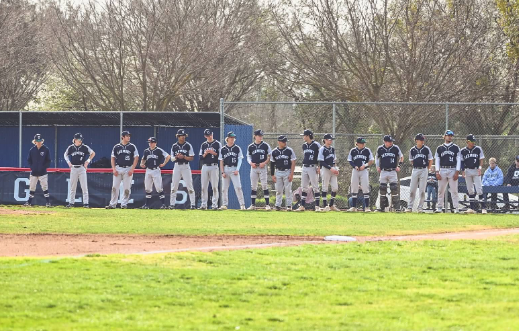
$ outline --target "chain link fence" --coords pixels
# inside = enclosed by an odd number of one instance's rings
[[[409,179],[412,169],[408,159],[409,150],[414,144],[414,136],[418,133],[422,133],[427,137],[425,142],[435,154],[436,147],[443,143],[443,135],[446,129],[453,130],[456,134],[454,142],[462,148],[466,146],[466,136],[473,133],[477,139],[476,144],[483,148],[486,158],[483,172],[488,166],[488,158],[495,157],[505,176],[508,167],[513,164],[515,156],[519,153],[519,135],[516,135],[519,124],[519,104],[422,103],[344,103],[282,102],[226,102],[222,100],[220,113],[252,125],[254,129],[263,129],[265,133],[264,139],[274,149],[277,145],[277,137],[281,134],[288,135],[288,144],[297,153],[296,174],[293,183],[293,190],[300,186],[300,178],[298,174],[302,165],[302,133],[304,129],[311,129],[315,134],[315,140],[322,144],[322,138],[325,133],[334,133],[336,138],[334,142],[337,156],[337,163],[340,170],[337,206],[341,208],[348,208],[347,198],[350,191],[351,168],[347,161],[349,150],[354,147],[356,138],[361,136],[367,139],[366,146],[375,153],[385,134],[391,134],[404,155],[404,165],[399,175],[401,199],[405,207],[409,197]],[[371,204],[375,205],[378,194],[378,174],[374,165],[370,170]],[[275,194],[273,182],[270,182],[271,195]],[[464,185],[464,181],[460,179],[460,187]]]

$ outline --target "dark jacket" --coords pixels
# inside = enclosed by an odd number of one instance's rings
[[[42,176],[47,174],[47,169],[51,162],[49,149],[44,144],[39,150],[36,145],[31,148],[29,152],[28,158],[27,160],[31,169],[31,175],[36,176]]]
[[[515,161],[508,169],[507,173],[504,179],[503,185],[505,185],[509,184],[512,186],[519,186],[519,168],[516,168]]]

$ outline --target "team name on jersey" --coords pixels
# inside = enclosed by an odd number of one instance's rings
[[[188,151],[184,149],[179,149],[181,150],[177,150],[176,149],[175,154],[183,153],[187,154],[188,152]]]
[[[427,158],[427,155],[421,154],[415,154],[413,159],[422,158]]]
[[[151,154],[147,156],[147,159],[157,159],[160,157],[157,155]]]
[[[73,153],[69,155],[73,156],[77,155],[84,156],[85,154],[84,152],[76,151],[77,152],[73,152]]]
[[[479,159],[479,154],[466,154],[465,156],[464,154],[464,159],[473,158]]]
[[[239,156],[234,152],[230,151],[228,152],[222,156],[224,157],[222,158],[225,158],[233,156]]]
[[[457,154],[451,151],[447,150],[445,152],[444,150],[441,154],[441,158],[442,157],[446,155],[450,155],[453,156]]]
[[[386,157],[393,157],[397,156],[393,153],[383,153],[381,157],[383,158]]]
[[[305,149],[304,151],[305,155],[307,153],[314,154],[314,150],[310,149]]]
[[[117,151],[117,155],[119,155],[123,153],[124,154],[131,154],[132,152],[126,149],[122,149]]]
[[[365,160],[367,160],[368,157],[364,155],[359,155],[361,154],[354,156],[353,159],[354,160],[360,159]]]
[[[280,154],[274,157],[276,159],[274,160],[285,159],[289,159],[290,157],[291,156]]]
[[[252,155],[260,153],[261,154],[265,154],[266,152],[265,150],[261,149],[256,149],[251,152]]]

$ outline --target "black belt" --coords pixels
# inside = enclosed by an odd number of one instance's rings
[[[303,164],[303,167],[314,167],[317,165],[315,164]]]
[[[380,170],[385,171],[393,171],[397,169],[393,168],[383,168]]]
[[[129,166],[126,166],[116,165],[122,168],[127,168],[132,166],[127,165]]]
[[[153,170],[158,169],[158,167],[154,167],[156,168],[148,168],[146,169]]]
[[[189,164],[189,162],[177,162],[179,161],[175,162],[178,164],[176,165],[182,165]]]
[[[290,168],[276,168],[276,170],[283,171],[290,170]]]
[[[474,168],[467,167],[464,169],[469,169],[473,170],[478,169],[478,167]]]
[[[457,167],[455,166],[440,166],[440,168],[448,169],[452,169]]]
[[[78,168],[82,167],[82,165],[73,165],[74,168]]]
[[[205,164],[203,165],[210,166],[215,166],[219,164],[216,163],[212,163],[210,164]]]
[[[426,167],[414,167],[414,169],[426,169]]]

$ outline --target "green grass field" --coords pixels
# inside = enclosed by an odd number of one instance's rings
[[[150,255],[96,255],[79,258],[0,258],[0,330],[461,330],[518,330],[519,321],[519,235],[476,241],[375,242],[360,244],[305,246],[205,253],[198,252]],[[0,215],[0,233],[113,233],[205,235],[214,234],[327,235],[331,234],[372,235],[427,233],[488,228],[509,228],[519,226],[519,218],[515,215],[458,215],[313,213],[185,211],[51,209],[35,208],[29,210],[48,214],[19,215],[11,214]]]
[[[519,226],[519,217],[515,215],[471,215],[449,214],[359,213],[331,212],[325,213],[305,212],[301,213],[289,212],[243,211],[153,210],[114,210],[94,209],[86,210],[82,208],[69,209],[59,208],[48,209],[42,208],[33,208],[29,211],[42,212],[49,212],[48,214],[18,215],[0,215],[0,233],[116,233],[202,235],[225,234],[260,235],[295,235],[322,236],[335,234],[350,235],[395,235],[454,231],[493,228],[510,228]],[[13,211],[21,208],[12,206]]]

